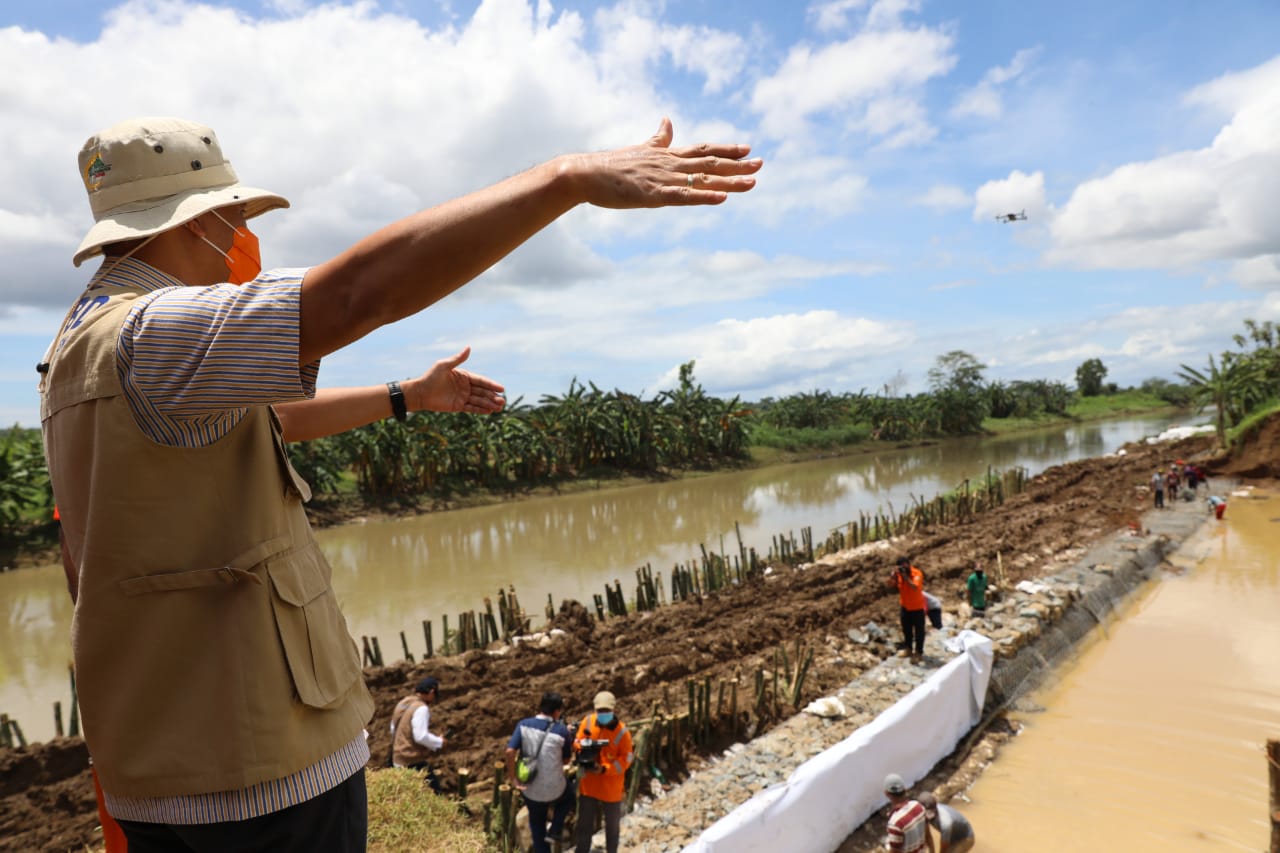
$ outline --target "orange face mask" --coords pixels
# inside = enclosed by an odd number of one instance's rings
[[[233,230],[233,242],[228,251],[223,251],[205,237],[200,238],[222,255],[229,271],[228,281],[233,284],[242,284],[257,277],[262,270],[258,237],[246,227],[236,229],[214,209],[213,214]]]

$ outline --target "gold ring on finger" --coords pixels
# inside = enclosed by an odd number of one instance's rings
[[[694,185],[695,181],[695,177],[693,173],[690,173],[687,177],[687,188],[692,189]]]

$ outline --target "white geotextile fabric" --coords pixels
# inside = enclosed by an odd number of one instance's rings
[[[965,650],[871,722],[841,742],[799,766],[786,782],[767,788],[705,830],[699,838],[685,848],[685,853],[774,853],[780,849],[800,853],[831,853],[848,835],[887,802],[881,787],[887,773],[898,773],[910,785],[924,776],[936,763],[951,752],[980,719],[993,659],[992,640],[967,629],[954,638]]]

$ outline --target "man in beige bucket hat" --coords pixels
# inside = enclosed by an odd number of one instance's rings
[[[355,649],[329,583],[330,569],[312,536],[302,506],[310,490],[289,464],[284,442],[323,436],[418,409],[491,413],[504,405],[501,385],[461,369],[467,348],[405,383],[316,391],[320,358],[387,324],[422,310],[480,274],[545,226],[579,204],[624,208],[717,204],[752,187],[761,162],[736,143],[674,148],[668,120],[647,142],[611,151],[561,156],[460,199],[405,216],[316,267],[262,271],[249,219],[289,204],[281,195],[241,184],[211,128],[174,118],[125,121],[88,139],[77,163],[95,220],[72,262],[105,256],[41,361],[41,418],[49,467],[76,578],[73,644],[84,731],[112,814],[125,830],[130,850],[364,850],[366,825],[364,729],[374,711]]]

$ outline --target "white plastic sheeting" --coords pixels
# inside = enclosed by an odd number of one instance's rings
[[[764,790],[704,831],[700,837],[685,849],[685,853],[772,853],[783,850],[799,853],[829,853],[887,801],[881,787],[887,773],[899,773],[910,785],[922,777],[940,760],[952,752],[963,736],[980,720],[994,654],[991,640],[973,631],[963,631],[953,639],[965,649],[906,696],[843,741],[799,766],[786,782]]]

